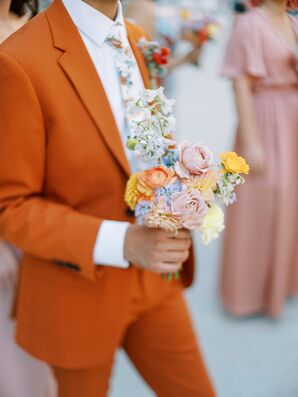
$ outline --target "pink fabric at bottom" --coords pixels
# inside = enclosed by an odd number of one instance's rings
[[[0,289],[0,397],[56,397],[56,385],[50,369],[47,365],[36,360],[28,355],[17,346],[14,339],[14,334],[15,324],[10,318],[10,314],[13,297],[13,289],[7,286],[5,287],[1,286]]]

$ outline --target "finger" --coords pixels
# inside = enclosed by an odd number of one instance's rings
[[[192,244],[192,240],[190,239],[168,239],[163,245],[163,252],[172,251],[184,251],[189,250]]]
[[[168,263],[183,263],[187,260],[189,256],[189,251],[187,250],[183,250],[185,251],[169,251],[165,256],[163,262]]]
[[[181,263],[174,263],[176,264],[170,263],[158,263],[150,268],[150,270],[156,273],[165,273],[163,274],[170,273],[176,273],[180,271],[182,267],[183,264]]]
[[[189,255],[189,250],[185,249],[178,251],[173,248],[172,250],[168,250],[163,252],[158,252],[151,256],[151,261],[149,261],[153,264],[158,263],[173,263],[171,264],[179,263],[183,263],[188,259]]]
[[[184,239],[189,239],[191,238],[191,234],[190,231],[184,229],[179,231],[178,232],[178,233],[174,235],[167,235],[171,237],[170,238],[177,240]]]
[[[174,249],[169,249],[170,251],[174,250],[175,251],[185,251],[190,249],[192,245],[192,241],[189,237],[189,239],[181,240],[175,240],[172,242],[174,247]]]
[[[163,260],[164,256],[168,254],[168,252],[174,252],[172,251],[178,252],[182,252],[187,251],[191,248],[192,242],[190,239],[184,240],[169,239],[158,245],[155,250],[152,254],[158,261],[159,263],[159,259]]]

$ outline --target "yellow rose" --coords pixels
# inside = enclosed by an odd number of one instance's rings
[[[234,152],[225,152],[220,155],[221,161],[222,164],[224,168],[223,171],[225,173],[244,174],[248,174],[249,172],[249,166],[246,161],[243,157],[239,156]]]
[[[131,176],[127,183],[125,194],[125,201],[131,210],[134,210],[138,201],[139,195],[139,193],[137,189],[138,181],[139,174],[137,173]]]

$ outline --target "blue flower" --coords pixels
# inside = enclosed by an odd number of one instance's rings
[[[137,219],[138,224],[143,224],[144,222],[144,216],[148,214],[151,210],[152,206],[152,203],[149,201],[143,200],[138,203],[135,209],[135,215]]]
[[[182,185],[180,181],[178,179],[175,183],[169,184],[164,187],[160,188],[158,188],[155,192],[156,197],[156,201],[157,203],[160,197],[165,197],[166,199],[167,205],[171,206],[172,196],[173,194],[181,191],[182,189]]]
[[[175,165],[175,164],[179,159],[179,154],[177,150],[169,150],[166,155],[162,159],[165,166],[167,167],[171,167]]]

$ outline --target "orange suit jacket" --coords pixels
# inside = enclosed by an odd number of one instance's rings
[[[92,259],[95,240],[102,220],[106,219],[132,222],[123,199],[125,187],[130,171],[118,130],[103,87],[81,38],[61,0],[55,0],[48,10],[35,18],[0,46],[0,236],[21,248],[24,253],[17,303],[17,339],[20,345],[35,356],[55,365],[65,368],[77,368],[98,366],[105,361],[113,348],[119,343],[124,322],[128,309],[128,294],[133,267],[127,270],[95,266]],[[145,63],[136,43],[145,33],[135,25],[127,23],[129,39],[146,86],[149,80]],[[193,258],[184,266],[183,279],[186,286],[190,285],[193,277]],[[160,276],[145,271],[149,287]]]

